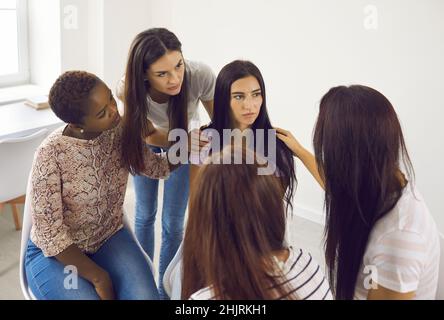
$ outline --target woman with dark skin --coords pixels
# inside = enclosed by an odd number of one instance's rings
[[[157,288],[149,265],[138,245],[123,224],[123,206],[128,174],[122,163],[121,141],[122,129],[116,103],[109,88],[95,75],[80,71],[69,71],[60,76],[51,88],[49,102],[54,113],[67,124],[50,134],[37,150],[32,170],[31,209],[33,223],[25,261],[26,275],[33,294],[39,299],[158,299]],[[145,167],[143,174],[155,178],[166,178],[170,172],[168,160],[147,150],[143,156]],[[77,272],[70,275],[77,278],[70,285],[66,284],[66,267]]]

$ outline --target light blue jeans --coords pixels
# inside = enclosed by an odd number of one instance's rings
[[[93,261],[108,272],[111,278],[116,299],[121,300],[155,300],[159,299],[157,288],[149,265],[142,252],[132,237],[126,229],[121,229],[103,244],[96,253],[88,255]],[[45,257],[42,251],[29,239],[25,260],[25,268],[28,285],[36,298],[40,300],[96,300],[100,299],[91,283],[78,275],[76,288],[65,287],[67,277],[72,275],[71,271],[64,274],[65,266],[54,257]]]
[[[161,299],[169,299],[168,295],[165,293],[162,280],[165,271],[176,252],[183,238],[184,216],[188,202],[189,192],[189,164],[183,164],[172,172],[168,179],[165,180],[164,187],[162,215],[162,239],[160,252],[159,271],[159,294]],[[157,211],[158,186],[159,180],[140,175],[135,175],[134,181],[136,201],[135,214],[135,233],[138,240],[145,252],[153,259],[154,255],[154,227]],[[154,153],[159,153],[168,150],[157,147],[148,146]]]

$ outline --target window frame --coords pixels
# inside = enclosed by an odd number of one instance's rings
[[[0,88],[29,83],[30,78],[29,67],[28,35],[28,30],[27,11],[28,7],[27,4],[27,0],[16,0],[17,5],[16,9],[17,15],[17,33],[18,55],[18,65],[19,69],[17,73],[10,74],[4,75],[0,75]]]

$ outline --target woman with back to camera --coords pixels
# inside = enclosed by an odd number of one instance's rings
[[[306,250],[289,246],[285,240],[287,212],[285,202],[282,197],[281,183],[272,175],[264,175],[258,174],[260,168],[264,166],[261,156],[253,153],[251,149],[227,146],[219,153],[215,153],[208,157],[197,175],[195,188],[191,196],[188,221],[183,244],[183,267],[182,298],[202,300],[213,299],[231,300],[262,299],[268,300],[277,299],[318,300],[332,299],[330,288],[321,268]],[[242,160],[242,164],[233,164],[236,153]],[[248,154],[255,160],[252,164],[247,163]]]
[[[437,288],[440,250],[439,237],[436,225],[426,205],[413,180],[413,169],[407,151],[400,123],[393,107],[387,98],[379,92],[366,86],[354,85],[349,87],[341,86],[330,89],[322,98],[313,138],[315,157],[308,151],[286,130],[278,129],[278,137],[283,140],[325,189],[326,219],[326,230],[325,255],[332,289],[337,299],[435,299]]]

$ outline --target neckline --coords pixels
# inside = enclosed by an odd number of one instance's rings
[[[111,131],[115,128],[108,130],[102,131],[98,136],[92,139],[82,139],[66,135],[63,134],[66,129],[68,125],[68,124],[64,126],[62,126],[60,132],[60,136],[64,139],[70,140],[70,141],[75,143],[84,145],[85,144],[95,144],[99,142],[99,140],[101,140],[105,133],[109,131]]]

